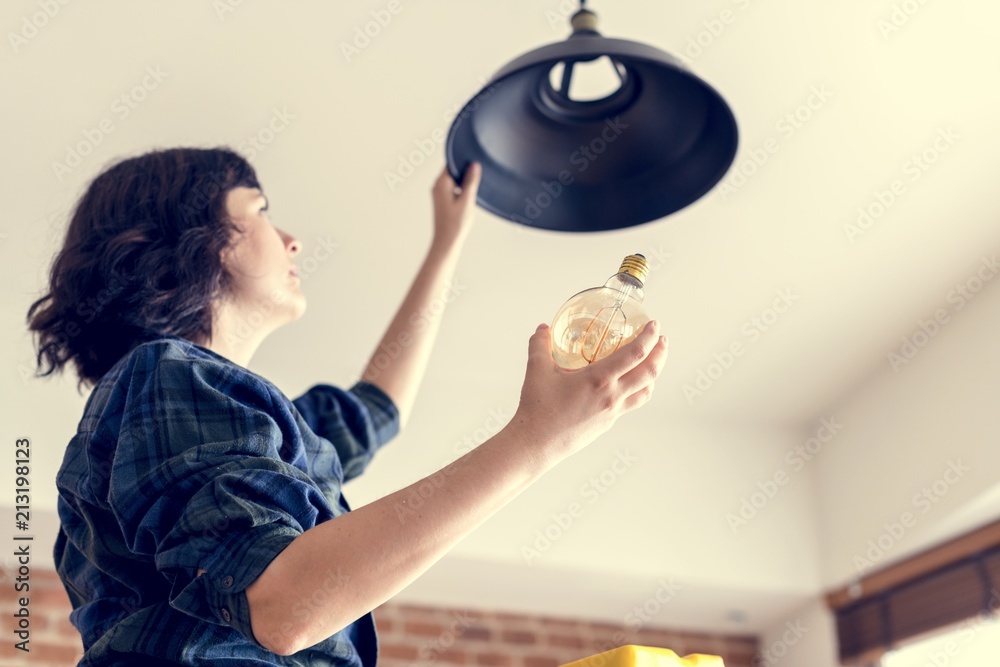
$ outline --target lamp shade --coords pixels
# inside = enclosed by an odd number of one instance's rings
[[[470,162],[481,162],[483,172],[476,203],[502,218],[533,227],[563,232],[588,232],[624,228],[662,218],[695,202],[723,178],[735,156],[739,136],[734,115],[720,94],[686,68],[677,58],[655,47],[633,41],[603,37],[592,27],[597,24],[576,21],[593,13],[583,9],[574,16],[575,31],[566,40],[534,49],[503,66],[463,108],[450,126],[446,142],[447,169],[459,184]],[[619,80],[619,88],[601,99],[581,101],[568,97],[573,65],[603,57],[610,59]],[[562,62],[562,86],[553,87],[550,72]]]

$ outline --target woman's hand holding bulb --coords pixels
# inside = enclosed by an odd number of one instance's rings
[[[664,337],[658,336],[659,326],[655,320],[646,325],[636,338],[607,357],[580,369],[569,370],[559,367],[552,358],[550,332],[548,325],[540,325],[530,339],[527,368],[518,408],[509,426],[521,431],[528,446],[543,448],[537,455],[545,457],[545,468],[578,451],[609,430],[619,416],[645,404],[652,395],[655,380],[661,371],[667,356],[667,343]]]

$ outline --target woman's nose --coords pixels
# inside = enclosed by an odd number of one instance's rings
[[[295,237],[281,230],[281,234],[284,240],[286,247],[293,255],[302,251],[302,243]]]

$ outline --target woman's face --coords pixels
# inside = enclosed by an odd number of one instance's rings
[[[223,262],[233,275],[234,283],[231,298],[235,303],[237,316],[241,321],[233,323],[238,327],[267,327],[268,332],[300,317],[305,312],[306,302],[293,258],[302,250],[301,243],[294,237],[273,225],[266,214],[267,200],[257,188],[237,187],[227,193],[226,208],[234,223],[244,232],[224,254]]]

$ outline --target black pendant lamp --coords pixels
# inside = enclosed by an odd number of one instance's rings
[[[585,8],[582,0],[580,8],[571,18],[572,34],[564,41],[543,46],[510,61],[464,106],[449,129],[446,145],[447,168],[458,183],[473,160],[484,167],[476,203],[498,216],[533,227],[557,231],[586,232],[625,228],[662,218],[698,200],[722,179],[736,155],[738,133],[734,115],[719,93],[687,69],[677,58],[652,46],[627,40],[602,37],[596,29],[596,15]],[[620,86],[600,99],[581,101],[569,97],[574,64],[608,56]],[[562,62],[561,84],[556,89],[550,81],[550,71]]]

